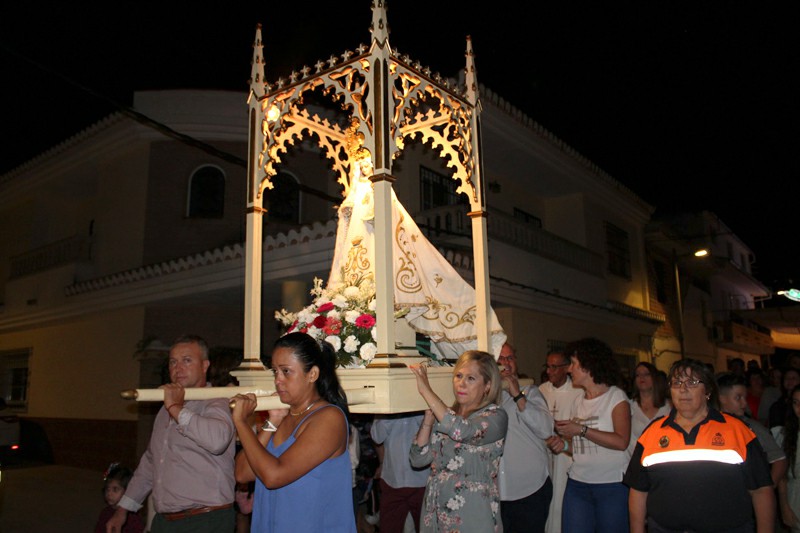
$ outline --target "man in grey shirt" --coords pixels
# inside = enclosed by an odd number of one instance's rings
[[[403,533],[408,513],[412,516],[415,530],[419,532],[419,525],[424,493],[431,468],[416,469],[411,466],[409,456],[411,445],[423,420],[423,413],[407,413],[399,415],[376,415],[370,430],[371,439],[375,442],[381,462],[376,477],[380,477],[380,533]]]
[[[545,440],[553,435],[554,421],[543,396],[534,384],[520,387],[515,348],[506,342],[502,347],[498,359],[501,369],[501,376],[508,388],[502,392],[502,407],[508,415],[508,427],[504,450],[500,465],[499,482],[503,531],[507,533],[524,532],[543,532],[548,515],[553,489],[548,467],[549,457]]]
[[[208,346],[205,340],[197,336],[182,336],[173,343],[169,355],[169,371],[171,383],[164,385],[164,405],[156,416],[149,444],[129,484],[116,512],[106,525],[107,533],[121,533],[128,511],[138,512],[150,491],[156,513],[151,526],[151,533],[167,533],[181,531],[208,533],[232,533],[235,527],[234,494],[234,473],[235,431],[227,398],[186,401],[184,388],[206,387],[206,372],[209,366]]]

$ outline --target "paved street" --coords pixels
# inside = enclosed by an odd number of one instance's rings
[[[102,472],[57,465],[15,467],[2,470],[2,480],[0,480],[0,533],[87,533],[93,530],[98,515],[104,505],[102,494]]]

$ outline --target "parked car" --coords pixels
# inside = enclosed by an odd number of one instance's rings
[[[0,464],[11,464],[20,458],[21,454],[20,444],[21,432],[21,426],[19,417],[8,409],[5,400],[0,397]]]

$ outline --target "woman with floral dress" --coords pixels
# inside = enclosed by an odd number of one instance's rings
[[[496,360],[491,354],[479,351],[467,351],[460,356],[453,371],[454,404],[448,408],[429,385],[426,365],[412,365],[411,369],[416,377],[418,390],[429,407],[425,414],[410,453],[412,467],[431,466],[431,473],[426,488],[422,515],[419,529],[420,533],[447,532],[501,533],[500,500],[497,478],[508,422],[507,413],[497,405],[501,387],[501,378]]]

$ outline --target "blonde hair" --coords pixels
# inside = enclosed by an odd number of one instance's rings
[[[480,374],[489,385],[489,392],[484,396],[476,410],[478,410],[492,403],[499,404],[502,387],[501,377],[498,364],[494,356],[486,352],[475,350],[470,350],[463,353],[458,359],[453,371],[454,376],[463,366],[472,361],[477,363]],[[455,412],[458,404],[456,400],[452,407]]]

